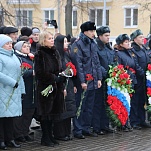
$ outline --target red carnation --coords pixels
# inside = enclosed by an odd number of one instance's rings
[[[151,64],[148,64],[147,70],[148,69],[150,72],[151,70]]]
[[[123,69],[123,65],[118,65],[117,68],[122,69]]]
[[[94,79],[91,74],[86,74],[86,81],[92,81]]]
[[[125,79],[129,78],[129,75],[127,73],[125,73],[123,74],[124,78],[127,78]]]
[[[128,80],[127,79],[126,84],[131,84],[131,82],[132,81]]]
[[[29,64],[24,62],[21,64],[21,68],[31,69],[33,67]]]

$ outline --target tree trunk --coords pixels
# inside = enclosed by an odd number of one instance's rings
[[[65,29],[66,27],[65,31],[66,29],[66,35],[70,34],[72,37],[72,0],[67,0],[67,3],[65,7]]]

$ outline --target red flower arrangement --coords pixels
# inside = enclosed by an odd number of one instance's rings
[[[78,119],[81,113],[81,109],[83,101],[85,97],[85,94],[87,90],[85,89],[81,95],[81,99],[80,104],[77,110],[76,115]],[[89,82],[90,82],[95,79],[93,77],[91,74],[86,74],[86,83],[88,86]]]
[[[107,100],[107,104],[108,102],[109,107],[114,113],[117,117],[117,118],[123,126],[124,125],[125,125],[128,119],[128,113],[126,109],[123,105],[121,101],[116,97],[111,95],[108,95]]]
[[[32,67],[30,64],[23,62],[20,67],[21,67],[22,70],[27,69],[31,69]]]

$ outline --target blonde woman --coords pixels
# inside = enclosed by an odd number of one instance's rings
[[[60,57],[58,52],[54,46],[54,40],[53,35],[49,32],[45,31],[40,34],[39,39],[39,43],[40,45],[38,50],[36,54],[35,55],[35,74],[37,81],[37,113],[40,119],[40,120],[42,131],[41,145],[53,147],[54,145],[58,145],[59,143],[53,138],[52,133],[52,126],[53,120],[55,120],[59,118],[59,113],[62,113],[64,110],[64,98],[63,89],[64,91],[63,81],[65,80],[64,77],[58,77],[58,76],[61,71],[61,62]],[[41,93],[45,88],[49,86],[49,85],[53,85],[53,89],[52,93],[50,93],[48,97],[43,96]]]

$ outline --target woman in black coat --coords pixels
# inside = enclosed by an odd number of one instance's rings
[[[54,137],[60,140],[67,141],[72,139],[71,132],[71,118],[75,116],[76,109],[75,100],[75,94],[76,88],[74,87],[73,80],[74,76],[73,78],[69,78],[65,80],[67,81],[68,79],[68,84],[66,86],[66,90],[67,94],[65,98],[65,104],[66,110],[65,112],[61,114],[61,121],[57,122],[54,123]],[[66,67],[66,65],[69,61],[70,63],[70,50],[68,48],[68,44],[66,36],[60,35],[55,39],[55,45],[57,50],[58,50],[61,57],[62,65],[64,71]]]
[[[41,125],[42,131],[41,145],[49,146],[53,146],[58,143],[53,137],[52,133],[52,129],[53,121],[59,118],[59,114],[63,112],[64,110],[64,95],[63,90],[64,92],[64,87],[63,83],[65,79],[62,77],[58,76],[61,71],[62,67],[61,66],[61,62],[60,57],[58,52],[54,46],[54,42],[53,35],[49,32],[44,31],[40,35],[39,44],[40,44],[39,48],[35,55],[35,74],[37,82],[37,113],[39,117]],[[53,90],[49,95],[48,97],[42,95],[41,92],[49,86],[50,85],[52,85],[53,89]]]

